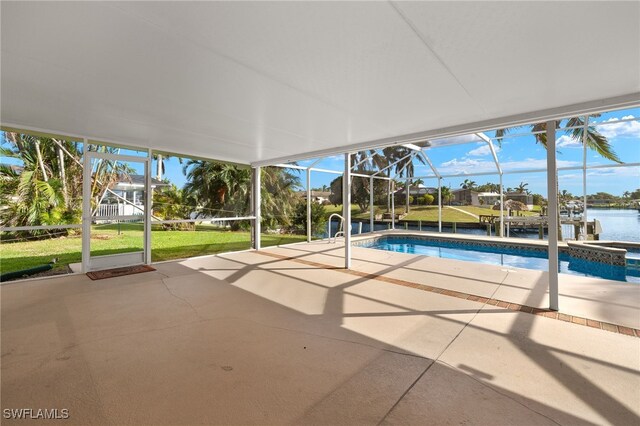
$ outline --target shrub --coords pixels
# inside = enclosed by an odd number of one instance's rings
[[[312,235],[316,235],[320,233],[324,230],[326,223],[326,215],[324,206],[316,202],[311,202],[311,211]],[[302,200],[297,204],[293,219],[293,224],[297,232],[306,233],[307,225],[307,204],[306,200]]]
[[[431,205],[435,199],[433,195],[429,194],[426,194],[421,197],[424,205]]]

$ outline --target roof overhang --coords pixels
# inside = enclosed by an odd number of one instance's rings
[[[1,2],[1,120],[3,125],[257,166],[382,146],[456,136],[500,127],[640,105],[640,2],[535,2]]]

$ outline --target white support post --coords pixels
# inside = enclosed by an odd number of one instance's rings
[[[252,238],[253,248],[256,250],[260,250],[261,246],[261,167],[256,167],[252,169],[252,190],[251,192],[253,204],[253,215],[255,218],[253,221]]]
[[[311,242],[311,232],[312,228],[311,219],[311,169],[307,169],[306,172],[307,197],[307,209],[306,213],[307,221],[307,243]]]
[[[441,198],[442,193],[441,192],[442,178],[439,177],[438,180],[438,232],[442,233],[442,196]]]
[[[147,160],[145,163],[145,179],[144,208],[144,241],[145,245],[144,250],[145,264],[150,265],[152,260],[151,251],[151,243],[152,235],[151,231],[152,209],[152,179],[151,174],[152,150],[149,148]],[[162,161],[159,158],[158,162]]]
[[[496,169],[499,175],[500,181],[500,229],[497,233],[500,237],[504,237],[504,207],[503,176],[503,172],[494,146],[492,140],[483,133],[480,132],[475,134],[489,144],[488,145],[496,166]]]
[[[351,265],[351,181],[351,153],[345,153],[345,161],[343,179],[343,212],[344,222],[345,252],[344,254],[345,258],[345,269],[350,269]]]
[[[584,240],[586,241],[588,238],[588,234],[587,203],[587,134],[588,130],[589,114],[585,118],[583,133],[583,211],[582,215],[583,225]],[[594,231],[595,233],[595,226]]]
[[[499,235],[500,237],[504,237],[504,196],[503,179],[503,175],[504,174],[500,173],[499,178],[500,203],[500,228]]]
[[[395,230],[395,194],[396,190],[395,181],[391,181],[391,185],[392,189],[391,194],[391,207],[392,229]]]
[[[90,252],[91,220],[91,165],[88,140],[85,137],[83,145],[84,158],[83,159],[82,206],[82,272],[84,273],[89,272]]]
[[[391,180],[389,179],[386,181],[388,182],[387,197],[387,211],[390,211],[391,209],[390,201],[391,193]]]
[[[547,150],[547,172],[548,206],[548,268],[549,290],[549,309],[558,311],[559,307],[558,301],[559,297],[558,254],[558,209],[556,157],[556,124],[554,120],[546,122]]]
[[[369,205],[370,211],[370,233],[374,233],[374,179],[372,175],[370,178],[370,207]]]
[[[409,211],[410,199],[409,200],[410,194],[410,179],[407,178],[405,182],[405,198],[406,202],[405,213],[406,215]]]

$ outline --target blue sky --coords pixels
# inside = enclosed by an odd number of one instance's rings
[[[487,145],[474,137],[461,137],[456,140],[468,143],[429,148],[426,152],[442,175],[461,174],[462,176],[443,179],[443,185],[458,189],[463,179],[470,179],[479,184],[500,182],[498,176],[464,176],[476,172],[489,172],[495,170],[495,165]],[[640,163],[640,121],[618,122],[624,118],[640,118],[640,108],[607,113],[595,119],[596,123],[607,123],[596,128],[607,137],[619,157],[626,163]],[[519,136],[515,134],[527,132],[527,127],[512,131],[513,137],[505,138],[500,146],[496,143],[500,162],[504,171],[514,171],[528,169],[544,169],[546,165],[546,150],[535,142],[533,136]],[[587,193],[604,192],[620,195],[625,191],[630,191],[640,187],[640,167],[626,167],[589,170],[587,180]],[[558,155],[557,160],[559,167],[581,166],[583,153],[582,146],[560,131],[557,136]],[[504,175],[504,187],[516,187],[521,182],[528,183],[528,189],[535,193],[546,195],[546,173],[525,173],[514,175]],[[565,189],[577,196],[582,194],[582,170],[559,171],[560,190]],[[180,187],[186,182],[180,163],[175,156],[165,162],[165,177]],[[336,170],[343,170],[343,155],[324,158],[314,167]],[[318,172],[312,172],[312,187],[321,187],[329,184],[338,175]],[[587,154],[587,161],[589,165],[613,164],[610,160],[606,160],[590,149]],[[415,161],[416,175],[433,176],[428,166]],[[437,186],[437,179],[425,179],[425,186]],[[8,158],[1,158],[2,163],[16,163]],[[300,161],[299,165],[307,165],[316,160]],[[156,163],[153,160],[152,170],[155,177]],[[300,173],[301,180],[304,189],[304,173]],[[485,132],[489,136],[494,136],[494,132]]]
[[[443,185],[458,188],[465,179],[470,179],[479,184],[500,182],[498,175],[474,176],[463,176],[467,174],[496,171],[496,167],[487,144],[470,135],[446,142],[469,142],[460,144],[428,148],[426,152],[436,168],[443,175],[463,175],[459,177],[443,179]],[[630,110],[618,111],[605,114],[595,119],[596,123],[607,123],[597,127],[598,131],[605,135],[622,161],[626,163],[640,163],[640,121],[618,122],[623,118],[640,117],[640,108]],[[546,168],[546,149],[540,145],[536,144],[533,136],[515,136],[520,133],[528,132],[527,127],[511,131],[514,136],[504,139],[500,145],[495,141],[498,158],[504,171],[512,171]],[[587,193],[606,192],[618,195],[640,187],[640,167],[593,169],[587,172]],[[557,135],[557,159],[558,167],[582,166],[583,150],[581,144],[573,140],[561,131]],[[514,175],[504,174],[504,188],[518,186],[520,182],[528,183],[528,189],[535,193],[546,195],[546,173],[524,173]],[[565,189],[576,195],[582,195],[582,170],[559,171],[560,189]],[[315,167],[338,170],[342,170],[344,166],[343,156],[334,156],[321,161]],[[616,164],[593,151],[587,150],[587,165],[597,165]],[[320,172],[312,174],[312,187],[317,187],[330,182],[336,176]],[[429,167],[415,161],[416,175],[434,176]],[[425,186],[437,186],[437,179],[425,179]],[[485,132],[489,137],[495,136],[495,132]],[[304,161],[300,165],[308,165],[311,161]]]

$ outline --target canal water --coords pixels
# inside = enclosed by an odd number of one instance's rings
[[[588,220],[596,219],[600,221],[603,231],[599,238],[602,240],[626,241],[640,242],[640,213],[635,209],[598,209],[592,208],[587,210],[587,216]]]
[[[634,209],[598,209],[592,208],[587,211],[589,221],[596,219],[600,221],[603,232],[599,235],[601,240],[640,242],[640,212]],[[511,231],[510,236],[514,237],[538,239],[538,231],[530,232],[523,232]],[[486,235],[486,229],[457,228],[457,233],[463,234]],[[570,224],[563,226],[563,236],[571,238],[573,235],[573,228]],[[386,224],[374,224],[375,230],[386,230],[388,225]],[[357,234],[359,227],[358,222],[353,222],[352,227],[352,234]],[[421,230],[426,231],[437,232],[439,228],[423,226]],[[362,233],[369,232],[369,222],[362,223]],[[331,235],[334,235],[337,229],[338,223],[334,218]],[[443,226],[443,233],[452,233],[453,231],[450,226]],[[418,230],[418,225],[409,227],[410,230]],[[404,224],[395,224],[399,228],[404,229]],[[326,232],[322,237],[326,237]]]

